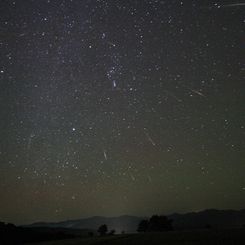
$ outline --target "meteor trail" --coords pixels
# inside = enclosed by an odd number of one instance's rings
[[[221,5],[221,7],[232,7],[245,6],[245,3],[233,3],[235,4],[231,4]]]
[[[156,146],[156,144],[147,132],[144,131],[145,134],[150,143],[154,146]]]
[[[214,5],[206,7],[201,7],[205,9],[207,8],[210,9],[218,8],[219,9],[224,8],[239,7],[245,6],[245,3],[239,3],[227,4],[223,4],[225,5],[215,3]]]
[[[105,160],[109,159],[107,158],[107,154],[105,150],[103,152]]]
[[[189,87],[183,85],[183,87],[184,87],[193,93],[194,93],[200,96],[205,97],[206,97],[203,93],[198,90],[192,89]]]
[[[130,175],[130,176],[133,182],[134,181],[136,180],[134,176],[131,174]]]
[[[190,90],[194,93],[195,93],[200,96],[205,97],[206,97],[204,94],[199,91],[191,89]]]

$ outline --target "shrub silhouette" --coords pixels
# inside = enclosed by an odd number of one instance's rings
[[[104,224],[100,226],[97,231],[98,231],[98,233],[102,236],[106,235],[108,230],[108,229],[106,224]]]
[[[149,221],[147,220],[141,220],[143,221],[139,221],[141,222],[139,223],[137,231],[140,232],[146,232],[148,229],[149,225]]]
[[[166,216],[162,216],[154,215],[150,218],[149,223],[149,231],[168,231],[173,230],[172,224],[172,220],[168,219]]]

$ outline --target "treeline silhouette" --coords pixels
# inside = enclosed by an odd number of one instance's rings
[[[173,221],[166,216],[153,215],[149,220],[141,220],[138,225],[137,231],[140,232],[157,232],[172,231],[173,229],[172,221],[173,223]],[[104,224],[100,226],[97,231],[98,232],[100,236],[110,235],[114,235],[115,234],[115,230],[110,230],[112,231],[108,232],[108,228],[106,224]],[[124,232],[121,233],[124,234]]]
[[[101,236],[110,235],[114,235],[116,231],[114,229],[109,232],[108,233],[108,228],[106,224],[104,224],[100,226],[97,231],[100,235]]]
[[[10,245],[27,243],[32,242],[38,242],[52,240],[62,239],[66,239],[76,237],[74,236],[69,234],[65,234],[61,229],[45,229],[45,230],[34,228],[30,228],[18,227],[10,223],[8,223],[0,222],[0,244],[3,245]]]
[[[173,230],[172,222],[174,222],[166,216],[162,216],[154,215],[148,220],[143,220],[139,223],[137,231],[140,232],[160,232],[169,231]]]

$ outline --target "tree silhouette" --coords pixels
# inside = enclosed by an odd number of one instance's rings
[[[206,224],[205,227],[207,229],[211,229],[212,228],[210,224]]]
[[[100,226],[97,231],[98,231],[98,233],[102,236],[106,235],[106,234],[108,230],[107,226],[108,225],[104,224]]]
[[[168,219],[168,217],[164,216],[153,215],[148,222],[148,220],[143,220],[139,223],[137,231],[139,232],[156,231],[158,232],[167,231],[173,230],[172,224],[172,220]]]
[[[149,225],[149,221],[147,220],[141,220],[138,226],[137,231],[140,232],[146,232],[148,229]]]
[[[168,217],[164,216],[153,215],[150,219],[149,222],[149,226],[148,230],[151,231],[168,231],[173,230],[172,224],[172,220],[168,219]]]

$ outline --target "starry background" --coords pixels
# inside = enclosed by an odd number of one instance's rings
[[[245,197],[244,79],[244,72],[242,46],[244,39],[244,4],[230,1],[130,0],[36,0],[14,1],[2,0],[0,7],[0,174],[0,220],[21,224],[40,220],[51,221],[99,215],[111,216],[124,214],[145,215],[194,211],[210,208],[225,208],[244,209]]]

